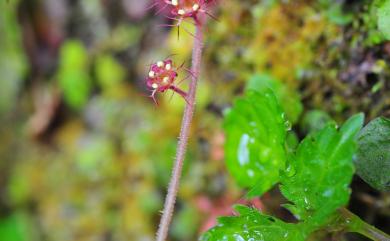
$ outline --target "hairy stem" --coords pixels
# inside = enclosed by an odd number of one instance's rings
[[[187,101],[187,94],[188,96],[187,92],[186,92],[179,88],[173,85],[168,88],[175,92],[179,94],[181,96]]]
[[[159,241],[165,241],[167,237],[169,228],[171,221],[177,194],[184,161],[185,155],[190,129],[191,122],[193,117],[195,106],[195,102],[197,83],[201,65],[201,60],[203,45],[203,34],[202,23],[197,22],[192,57],[192,66],[191,68],[192,76],[186,101],[187,101],[183,116],[180,134],[177,148],[175,161],[171,178],[168,189],[168,192],[165,201],[163,213],[161,218],[156,240]]]
[[[348,232],[354,232],[359,233],[375,241],[390,241],[390,236],[387,234],[378,229],[371,225],[370,225],[362,220],[357,216],[348,210],[344,208],[340,210],[340,212],[341,216],[346,227]]]

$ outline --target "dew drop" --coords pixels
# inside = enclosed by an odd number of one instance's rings
[[[234,234],[233,236],[235,241],[245,241],[245,240],[242,236],[238,234]]]
[[[285,173],[287,177],[293,177],[296,173],[296,171],[294,167],[289,163],[288,162],[287,167]]]
[[[286,131],[290,131],[292,127],[292,125],[290,121],[286,120],[284,123]]]
[[[243,134],[241,137],[237,154],[238,155],[237,157],[241,166],[243,166],[249,163],[249,151],[248,144],[250,140],[250,136],[247,134]]]
[[[305,197],[304,198],[304,202],[306,211],[307,210],[311,209],[310,208],[309,200]]]
[[[325,197],[329,197],[332,196],[333,192],[333,189],[327,189],[321,194]]]
[[[253,170],[252,169],[248,169],[247,172],[248,176],[252,178],[253,176],[254,178],[254,174],[255,174]]]

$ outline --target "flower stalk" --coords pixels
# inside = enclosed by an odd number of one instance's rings
[[[166,197],[164,207],[157,234],[156,241],[165,241],[167,237],[172,218],[180,181],[189,136],[191,123],[194,115],[197,84],[200,72],[203,46],[203,27],[204,21],[197,20],[195,24],[196,26],[192,56],[191,77],[188,93],[186,93],[186,105],[184,110],[179,138],[173,170]]]

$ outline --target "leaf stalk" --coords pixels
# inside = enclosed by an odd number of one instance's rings
[[[355,232],[360,234],[374,241],[390,241],[390,236],[382,231],[369,224],[365,222],[356,215],[351,212],[347,209],[346,208],[342,208],[339,212],[347,231],[350,232]]]

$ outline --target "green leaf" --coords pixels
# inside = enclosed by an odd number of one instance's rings
[[[206,232],[200,239],[202,241],[304,241],[306,237],[304,227],[302,224],[289,224],[273,217],[262,214],[255,209],[244,206],[236,205],[235,209],[240,216],[222,217],[218,219],[218,225]]]
[[[384,0],[382,4],[380,6],[377,11],[377,22],[379,30],[380,30],[387,40],[390,40],[390,0]]]
[[[60,66],[58,75],[59,83],[61,89],[63,93],[65,102],[72,108],[77,110],[83,107],[88,100],[92,85],[88,72],[87,63],[88,65],[88,55],[86,49],[80,41],[70,40],[65,43],[62,47],[60,53]]]
[[[244,187],[253,188],[256,184],[256,188],[249,196],[260,195],[270,189],[279,179],[279,170],[285,167],[285,151],[284,146],[286,135],[286,129],[284,115],[273,92],[269,89],[264,89],[261,93],[253,91],[249,91],[246,96],[235,101],[234,107],[230,111],[225,118],[224,127],[227,139],[225,145],[226,162],[228,169],[239,185]]]
[[[287,199],[295,204],[294,206],[289,205],[288,209],[294,213],[298,218],[306,221],[310,220],[310,224],[314,227],[322,225],[326,222],[329,216],[338,208],[347,204],[350,194],[349,184],[351,182],[354,171],[352,160],[356,150],[355,138],[358,132],[362,128],[364,118],[363,114],[357,114],[349,119],[338,131],[334,124],[329,124],[321,130],[306,137],[299,146],[295,155],[289,164],[289,168],[293,170],[283,174],[281,178],[281,190],[283,194]]]
[[[292,123],[296,123],[302,112],[303,108],[300,98],[299,94],[290,88],[285,85],[281,83],[281,81],[268,74],[256,74],[249,80],[246,89],[249,90],[253,90],[261,92],[266,89],[271,88],[274,92],[285,113],[288,120]]]
[[[390,191],[390,120],[382,117],[373,120],[366,126],[362,129],[357,138],[358,142],[358,146],[357,157],[355,161],[355,165],[359,176],[373,187],[379,190],[386,191]]]

